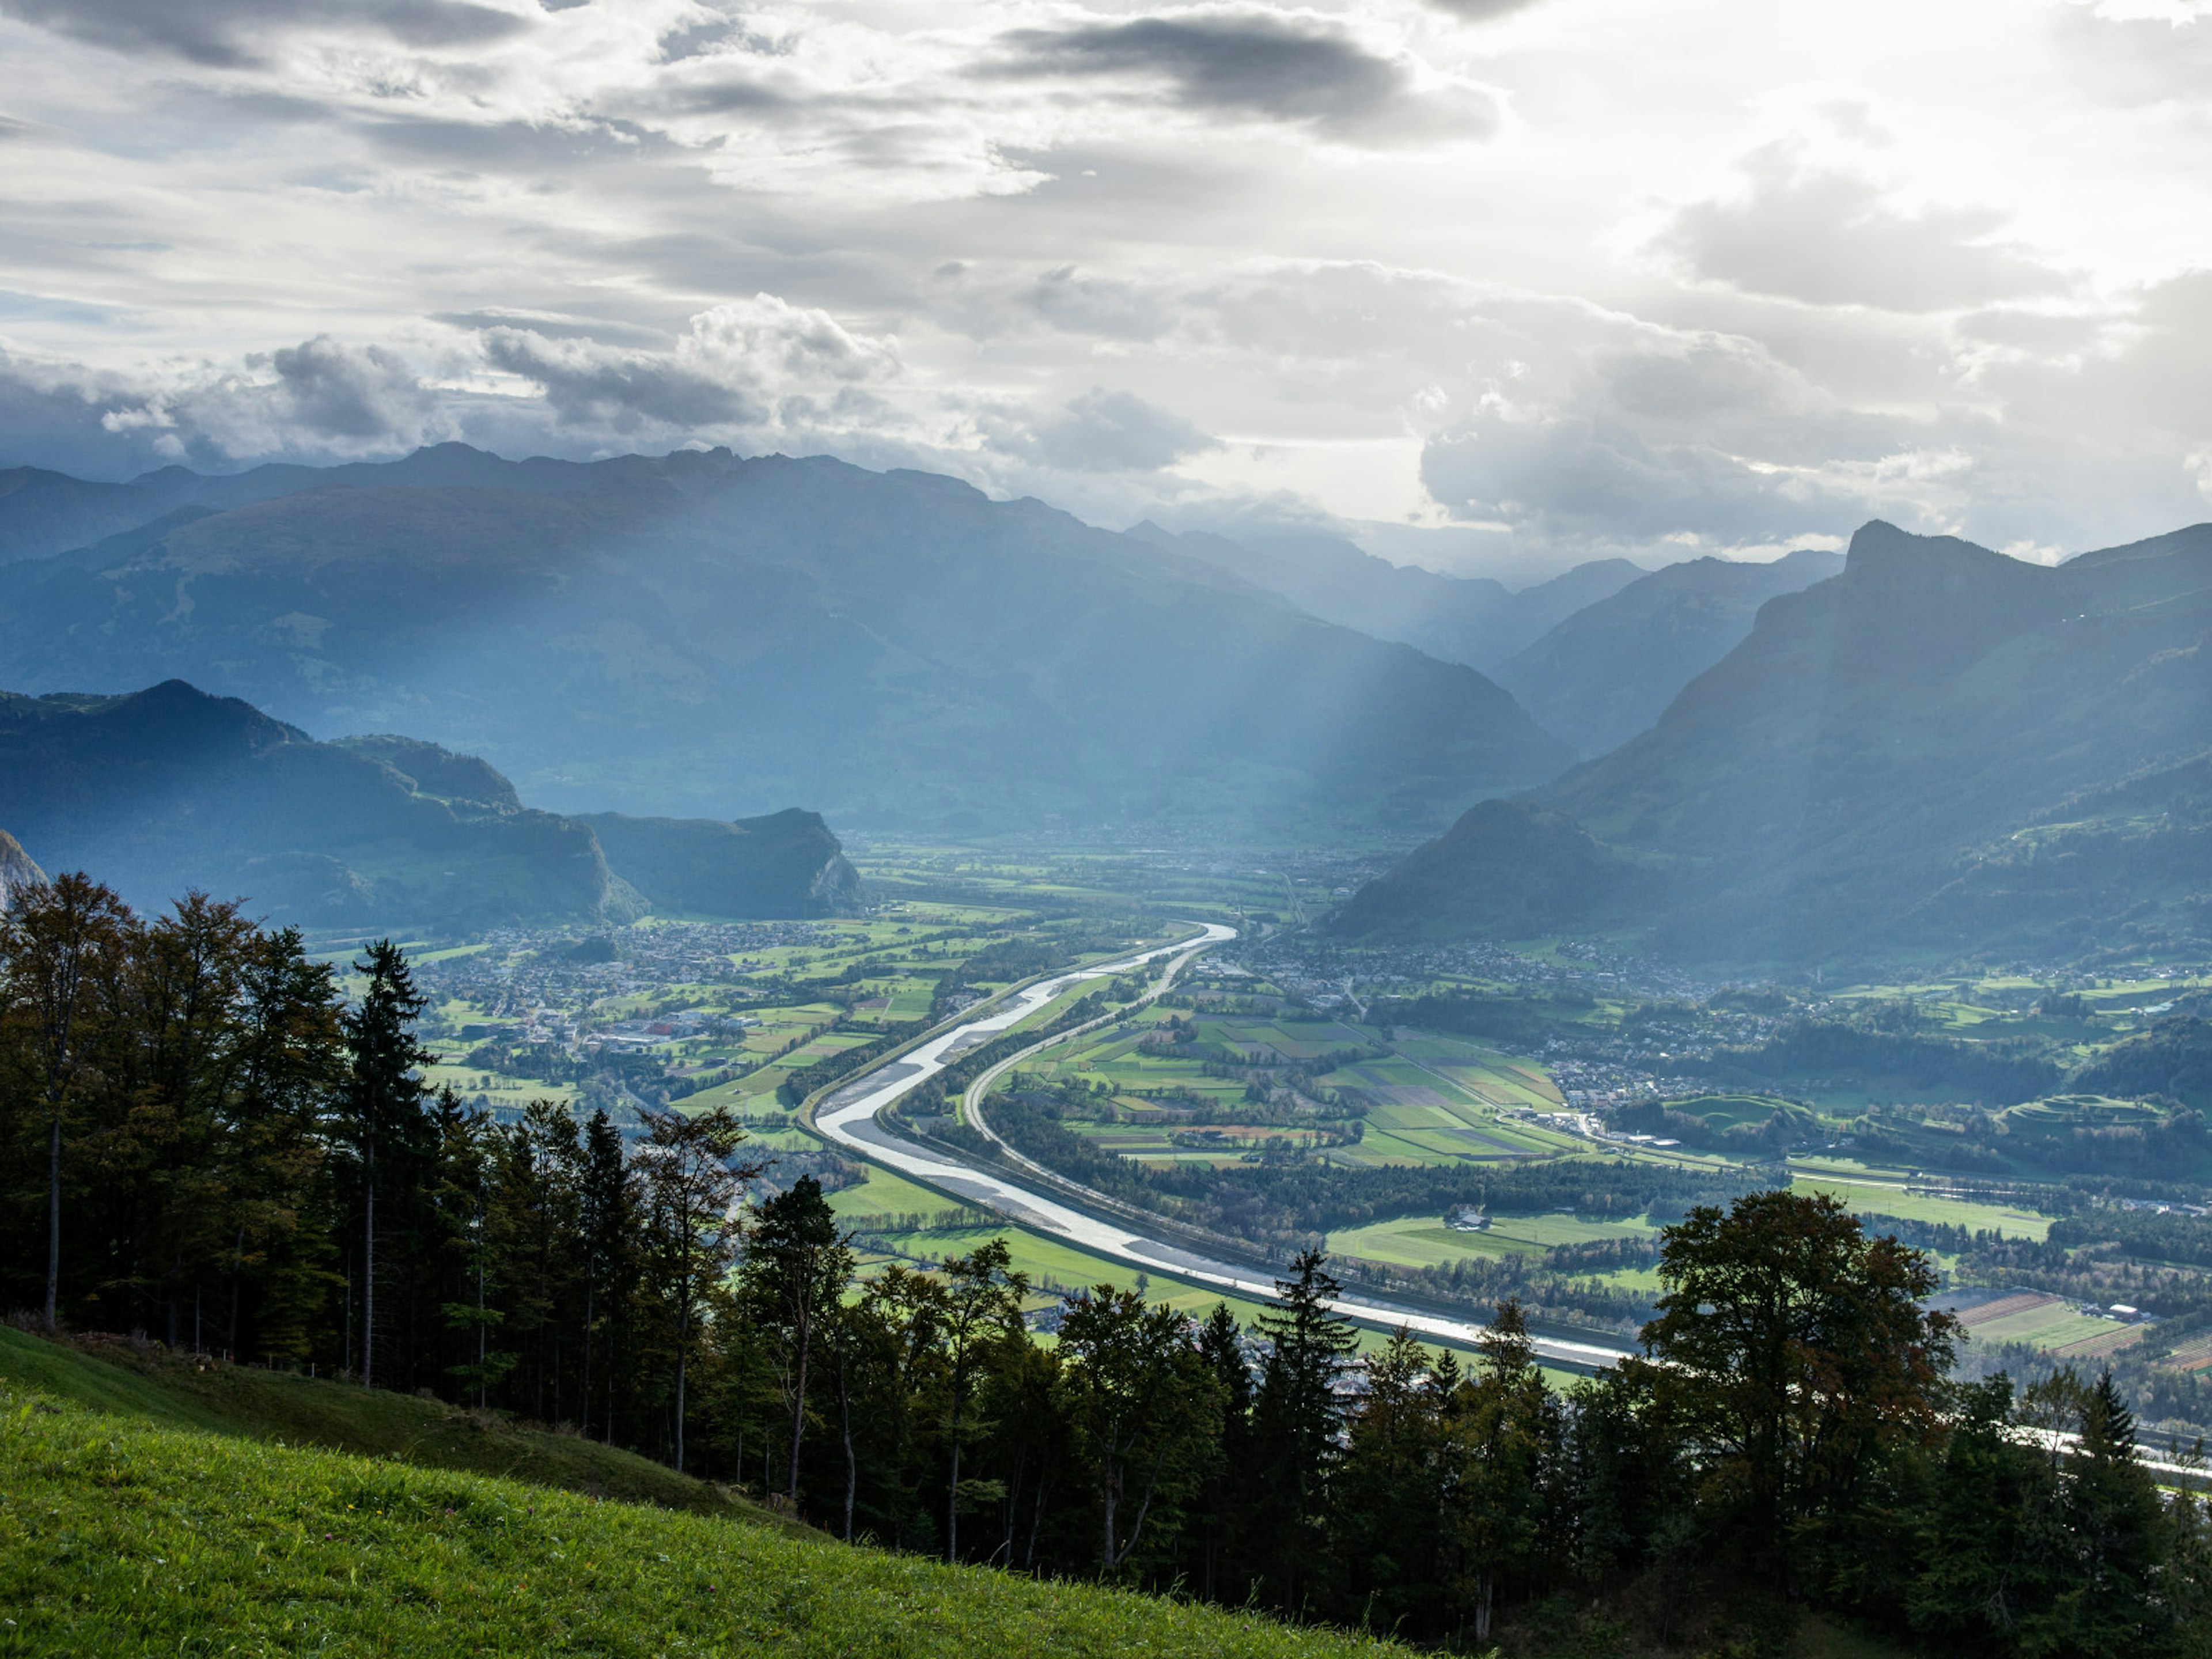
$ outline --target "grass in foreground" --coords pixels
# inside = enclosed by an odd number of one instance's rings
[[[278,1654],[444,1656],[501,1654],[854,1656],[854,1659],[1168,1654],[1320,1659],[1403,1650],[1350,1635],[1285,1628],[1263,1619],[1132,1594],[939,1565],[715,1518],[618,1504],[493,1479],[158,1426],[9,1386],[0,1397],[0,1655]]]
[[[501,1476],[610,1499],[793,1524],[645,1457],[578,1437],[521,1427],[493,1414],[470,1413],[433,1400],[205,1360],[114,1340],[52,1342],[0,1326],[0,1383],[172,1428],[255,1437],[393,1459],[421,1466]]]

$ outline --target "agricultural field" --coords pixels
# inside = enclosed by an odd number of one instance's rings
[[[1330,1234],[1327,1245],[1332,1253],[1408,1267],[1449,1266],[1455,1260],[1516,1255],[1536,1257],[1560,1245],[1587,1243],[1601,1240],[1624,1240],[1657,1248],[1661,1229],[1644,1219],[1617,1222],[1585,1218],[1563,1212],[1533,1216],[1498,1216],[1480,1231],[1454,1228],[1434,1218],[1401,1218]]]
[[[1106,1030],[1041,1055],[1002,1086],[1079,1085],[1111,1109],[1111,1119],[1072,1126],[1120,1155],[1152,1164],[1231,1161],[1282,1140],[1352,1168],[1402,1164],[1492,1163],[1584,1152],[1589,1143],[1523,1120],[1520,1114],[1558,1110],[1559,1096],[1539,1066],[1469,1041],[1413,1032],[1389,1034],[1353,1020],[1292,1021],[1184,1010],[1157,1004]]]
[[[1850,1179],[1826,1173],[1793,1169],[1792,1185],[1796,1189],[1824,1193],[1838,1199],[1855,1212],[1885,1215],[2037,1241],[2048,1237],[2052,1218],[2015,1203],[1991,1203],[1888,1182]]]
[[[2039,1349],[2061,1360],[2094,1361],[2137,1344],[2146,1333],[2142,1325],[2082,1312],[2072,1301],[2046,1292],[1996,1290],[1968,1292],[1950,1299],[1957,1308],[1963,1333],[1970,1341],[1989,1344],[2019,1344]]]

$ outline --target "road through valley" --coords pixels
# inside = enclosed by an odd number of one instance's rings
[[[1079,1207],[1045,1190],[1057,1181],[964,1162],[946,1148],[921,1145],[898,1133],[882,1117],[884,1109],[968,1052],[997,1037],[1081,981],[1111,977],[1154,962],[1165,963],[1158,988],[1164,988],[1200,951],[1237,937],[1234,928],[1209,923],[1200,935],[1058,975],[1005,996],[985,1011],[838,1088],[817,1105],[812,1123],[821,1136],[866,1158],[1015,1223],[1135,1267],[1242,1297],[1263,1300],[1275,1294],[1272,1276],[1262,1270],[1220,1260],[1152,1234],[1143,1222],[1103,1198]],[[1472,1346],[1482,1334],[1480,1323],[1395,1304],[1378,1294],[1346,1293],[1334,1304],[1341,1314],[1372,1328],[1408,1328],[1418,1335],[1456,1346]],[[1623,1356],[1621,1347],[1543,1334],[1534,1340],[1538,1356],[1552,1364],[1582,1370],[1608,1366]]]

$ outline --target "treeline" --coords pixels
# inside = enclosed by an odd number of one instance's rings
[[[2148,1032],[2117,1046],[2076,1073],[2075,1086],[2086,1091],[2119,1097],[2165,1096],[2178,1102],[2212,1109],[2212,1020],[2182,1013],[2160,1021]]]
[[[2045,1044],[2028,1036],[1972,1043],[1893,1028],[1872,1016],[1862,1022],[1802,1017],[1787,1022],[1768,1041],[1753,1048],[1719,1049],[1698,1069],[1730,1084],[1776,1082],[1803,1078],[1846,1076],[1890,1082],[1903,1087],[1944,1091],[1948,1097],[2008,1104],[2035,1098],[2057,1088],[2063,1074]]]
[[[1779,1103],[1763,1119],[1716,1127],[1702,1118],[1656,1101],[1644,1101],[1611,1109],[1606,1115],[1608,1126],[1623,1132],[1673,1138],[1690,1146],[1729,1152],[1738,1157],[1755,1156],[1762,1151],[1774,1154],[1821,1131],[1819,1121],[1808,1109],[1789,1103]]]

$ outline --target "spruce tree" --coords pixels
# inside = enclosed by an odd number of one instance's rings
[[[413,1026],[426,1006],[399,945],[386,938],[370,945],[367,959],[353,964],[368,981],[362,996],[344,1017],[343,1027],[351,1063],[343,1097],[343,1132],[356,1156],[362,1190],[364,1256],[361,1382],[374,1387],[376,1324],[377,1203],[382,1174],[379,1159],[422,1151],[424,1070],[438,1060],[417,1042]]]
[[[1325,1269],[1323,1252],[1311,1249],[1294,1258],[1291,1277],[1277,1280],[1278,1294],[1257,1322],[1269,1346],[1252,1412],[1256,1527],[1268,1553],[1262,1567],[1276,1605],[1295,1613],[1309,1606],[1326,1553],[1325,1521],[1346,1407],[1337,1389],[1358,1344],[1353,1326],[1331,1306],[1341,1287]]]
[[[831,1308],[841,1301],[852,1272],[854,1255],[815,1176],[805,1175],[784,1193],[763,1202],[746,1230],[741,1279],[745,1308],[757,1327],[774,1339],[781,1351],[790,1419],[787,1501],[796,1510],[811,1364],[819,1328]]]
[[[627,1158],[623,1140],[604,1109],[595,1109],[585,1127],[577,1185],[584,1268],[583,1364],[580,1431],[587,1437],[591,1431],[591,1401],[595,1360],[606,1365],[605,1438],[613,1443],[616,1367],[603,1354],[599,1334],[602,1322],[620,1317],[634,1274],[635,1252],[632,1238],[638,1222],[636,1184]]]

